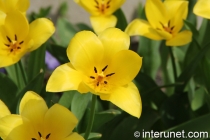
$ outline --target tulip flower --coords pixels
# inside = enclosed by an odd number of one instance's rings
[[[95,32],[98,34],[104,30],[109,27],[115,27],[117,22],[117,20],[116,16],[113,15],[114,12],[121,7],[121,5],[126,1],[124,0],[87,0],[75,0],[75,2],[79,4],[81,6],[88,12],[89,12],[91,16],[90,17],[90,21]]]
[[[139,118],[141,113],[141,101],[138,89],[132,81],[138,73],[141,67],[142,63],[142,58],[136,53],[130,50],[128,50],[130,42],[129,36],[125,33],[118,29],[114,28],[110,28],[103,31],[98,37],[93,33],[89,31],[82,31],[76,34],[72,39],[67,49],[67,54],[70,62],[62,65],[55,69],[50,78],[47,84],[46,91],[57,92],[71,90],[77,90],[82,93],[91,92],[96,95],[99,95],[102,100],[107,100],[111,102],[132,115]]]
[[[9,13],[8,13],[6,17],[5,22],[0,28],[0,67],[3,67],[11,65],[19,61],[23,55],[34,50],[38,48],[45,42],[46,42],[49,37],[54,33],[55,29],[53,23],[49,20],[45,18],[41,18],[37,19],[31,23],[29,24],[26,18],[23,14],[18,11],[14,11]]]
[[[41,97],[37,94],[31,91],[28,91],[21,100],[19,109],[20,115],[10,114],[0,118],[0,136],[5,140],[84,140],[83,137],[76,133],[72,131],[78,122],[77,118],[66,108],[58,104],[54,104],[49,110],[45,102],[42,97]],[[0,103],[0,112],[4,112],[5,106],[4,108],[4,104]]]
[[[160,0],[147,0],[145,6],[145,11],[148,21],[140,19],[136,19],[129,24],[125,31],[127,33],[131,36],[136,35],[140,35],[144,36],[153,40],[166,40],[166,45],[169,46],[181,46],[191,42],[192,38],[192,32],[186,30],[179,32],[182,28],[184,23],[183,20],[185,20],[187,16],[188,10],[188,1],[182,0],[177,1],[171,0],[166,0],[163,2]]]
[[[210,19],[210,12],[209,8],[210,4],[210,0],[198,0],[194,7],[193,12],[197,15],[205,18]]]
[[[0,25],[3,24],[7,13],[14,10],[17,10],[23,13],[25,13],[28,8],[29,8],[30,2],[29,0],[14,0],[16,1],[12,0],[0,0]]]

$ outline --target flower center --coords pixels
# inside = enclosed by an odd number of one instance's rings
[[[48,135],[47,134],[45,138],[43,138],[41,133],[39,132],[38,132],[40,139],[38,140],[49,140],[49,138],[51,134],[50,132]],[[31,139],[33,140],[37,140],[39,139],[33,138]]]
[[[6,37],[8,41],[8,43],[5,43],[5,46],[7,46],[9,51],[9,54],[13,53],[14,54],[15,54],[21,49],[21,45],[25,42],[23,41],[18,41],[17,35],[15,33],[14,39],[13,41],[10,37],[6,36]]]
[[[104,14],[106,10],[110,8],[110,4],[111,0],[109,0],[106,2],[105,3],[106,0],[102,0],[100,4],[99,0],[94,0],[96,4],[96,6],[95,6],[99,11],[100,13]]]
[[[101,72],[98,71],[96,67],[94,67],[94,74],[95,72],[94,76],[90,76],[91,82],[90,82],[93,88],[97,91],[106,91],[108,84],[109,77],[110,77],[116,73],[113,73],[105,74],[105,70],[107,69],[108,65],[106,65],[101,71]]]
[[[172,34],[173,30],[175,26],[170,27],[170,19],[167,26],[165,26],[161,21],[160,23],[164,31],[168,32],[168,33]]]

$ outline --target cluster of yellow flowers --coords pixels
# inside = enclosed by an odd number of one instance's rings
[[[141,116],[142,106],[140,95],[138,89],[132,81],[138,73],[142,64],[142,58],[135,52],[129,50],[130,40],[129,35],[141,35],[154,40],[166,40],[166,46],[182,46],[192,41],[192,32],[187,30],[181,31],[183,25],[188,13],[188,1],[182,0],[166,0],[163,2],[160,0],[147,0],[145,6],[147,20],[136,19],[130,23],[124,32],[116,28],[117,18],[113,14],[126,0],[74,0],[91,14],[90,20],[96,34],[89,31],[82,31],[76,34],[71,40],[67,49],[67,55],[70,62],[59,66],[52,74],[47,84],[46,90],[52,92],[58,92],[72,90],[77,90],[82,94],[90,92],[99,96],[103,100],[108,100],[130,114],[138,118]],[[49,139],[58,140],[83,140],[83,137],[72,131],[77,123],[76,117],[66,108],[58,104],[53,105],[49,110],[43,99],[37,94],[29,90],[21,100],[19,109],[20,115],[12,115],[4,103],[0,100],[0,136],[5,140],[23,139],[40,140],[45,140]],[[0,0],[0,67],[9,66],[19,61],[23,55],[40,47],[55,31],[54,25],[49,19],[41,18],[35,20],[29,24],[27,19],[25,13],[29,6],[29,0]],[[210,5],[210,0],[199,0],[194,8],[194,12],[199,15],[209,18],[210,14],[205,8]]]

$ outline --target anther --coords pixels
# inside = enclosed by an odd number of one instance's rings
[[[107,5],[112,1],[110,0],[107,2]]]
[[[108,77],[114,75],[116,73],[109,73],[111,74],[107,74],[106,77]]]
[[[11,43],[12,42],[10,38],[7,36],[6,36],[8,41]]]
[[[51,134],[50,132],[46,137],[47,140]]]
[[[170,21],[169,19],[168,26],[169,28],[170,26]]]
[[[8,44],[4,44],[8,47],[11,45]]]
[[[102,70],[103,71],[105,71],[108,66],[107,64]]]
[[[21,47],[17,47],[17,49],[21,49]]]
[[[41,139],[42,136],[40,132],[38,132],[38,133]]]
[[[97,70],[95,66],[94,69],[95,73],[97,73]]]
[[[104,81],[104,84],[107,84],[107,81]]]
[[[13,49],[11,49],[10,52],[13,52]]]
[[[97,86],[99,86],[99,82],[97,82]]]
[[[24,41],[21,41],[19,44],[21,45]]]
[[[170,30],[173,30],[175,26],[174,26],[170,28],[172,29]]]
[[[106,8],[108,9],[110,6],[111,5],[107,5]]]
[[[32,140],[37,140],[34,138],[32,138]]]
[[[17,41],[17,37],[15,33],[15,41]]]
[[[95,77],[91,76],[90,77],[91,79],[95,79]]]
[[[98,6],[99,4],[97,0],[93,0],[95,1]]]

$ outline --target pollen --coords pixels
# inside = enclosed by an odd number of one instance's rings
[[[13,38],[11,38],[8,36],[6,36],[6,38],[7,42],[4,44],[7,48],[8,50],[8,54],[14,53],[13,54],[15,55],[20,49],[21,51],[21,45],[25,42],[23,41],[18,41],[18,38],[16,34],[15,34]]]

